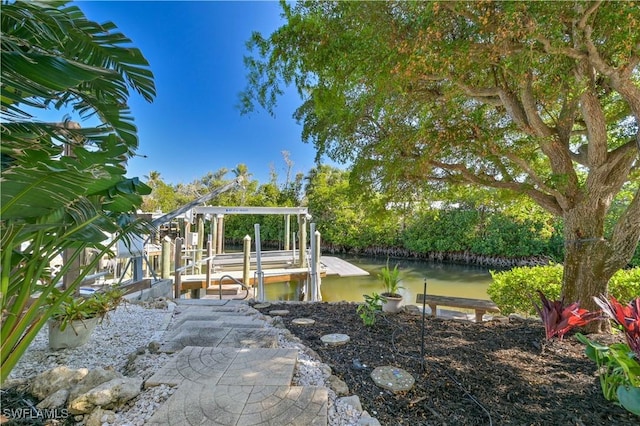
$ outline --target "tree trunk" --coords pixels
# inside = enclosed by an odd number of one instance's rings
[[[608,289],[608,282],[613,273],[605,267],[611,256],[610,246],[608,241],[604,239],[604,223],[605,209],[594,206],[589,207],[586,203],[582,203],[565,214],[565,227],[564,231],[565,245],[565,253],[562,295],[567,303],[580,302],[580,307],[592,311],[596,311],[600,309],[594,301],[593,296],[607,295]],[[610,326],[608,320],[592,321],[588,328],[588,332],[610,332]]]

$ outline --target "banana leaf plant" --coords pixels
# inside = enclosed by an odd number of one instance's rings
[[[73,294],[87,274],[93,271],[101,258],[120,240],[127,240],[129,236],[148,232],[148,225],[134,217],[136,209],[151,189],[135,178],[126,178],[125,162],[137,149],[137,131],[127,105],[130,87],[150,102],[155,95],[153,76],[144,57],[112,23],[99,24],[88,20],[77,6],[61,1],[43,3],[17,1],[3,4],[0,19],[2,33],[1,58],[1,127],[0,228],[2,249],[0,255],[0,303],[1,313],[0,342],[0,382],[4,382],[38,332],[65,297],[60,297],[58,303],[48,304],[47,299],[86,249],[93,249],[96,254],[64,288],[62,296]],[[83,119],[97,118],[100,124],[85,128],[66,120],[60,123],[46,123],[35,118],[33,110],[52,109],[76,113]],[[62,252],[66,253],[65,265],[53,276],[49,267],[51,261]]]

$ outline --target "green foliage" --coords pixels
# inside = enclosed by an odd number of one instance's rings
[[[523,267],[513,268],[508,271],[499,272],[491,271],[493,280],[487,290],[488,294],[504,315],[512,313],[535,314],[536,310],[531,301],[531,297],[538,290],[545,294],[550,300],[558,300],[560,296],[563,269],[561,265],[538,267]]]
[[[616,402],[630,412],[640,416],[640,364],[627,344],[618,343],[607,346],[591,341],[583,335],[577,333],[576,338],[586,346],[586,355],[597,364],[602,392],[607,400]]]
[[[628,302],[640,295],[640,267],[633,268],[619,271],[613,276],[609,282],[609,294],[613,296],[618,300],[624,303]]]
[[[381,307],[385,300],[385,298],[375,292],[370,295],[364,295],[365,302],[357,306],[356,311],[362,320],[365,326],[370,327],[375,324],[377,315],[381,311],[382,307]]]
[[[518,213],[488,212],[480,210],[454,209],[449,208],[441,210],[432,209],[420,211],[408,224],[401,236],[405,247],[418,253],[468,251],[475,254],[513,258],[518,257],[546,256],[552,258],[561,258],[562,253],[557,250],[560,237],[549,214],[542,214],[534,219],[522,218]]]
[[[69,294],[65,294],[56,289],[48,298],[48,304],[52,306],[56,306],[52,313],[51,318],[60,323],[59,330],[64,331],[66,327],[74,321],[76,321],[93,318],[102,318],[109,312],[113,310],[120,304],[123,299],[123,293],[121,289],[117,287],[113,287],[103,292],[97,292],[89,297],[74,297]]]
[[[383,296],[399,296],[399,290],[403,288],[400,284],[402,280],[400,273],[399,266],[396,264],[392,270],[389,265],[387,260],[387,264],[382,268],[380,273],[378,274],[378,278],[382,281],[384,290]]]
[[[73,294],[86,275],[94,271],[100,259],[117,242],[149,231],[148,226],[135,218],[135,212],[150,189],[136,178],[126,178],[123,162],[134,153],[138,143],[136,131],[127,103],[131,88],[150,102],[155,95],[153,76],[144,57],[112,23],[98,24],[87,19],[77,6],[64,2],[18,2],[2,3],[2,174],[0,196],[1,235],[0,304],[2,323],[0,330],[1,382],[5,380],[33,339],[51,315],[61,307],[66,297]],[[72,110],[83,119],[95,115],[101,123],[95,128],[82,128],[74,122],[46,123],[24,110],[26,106],[36,109]],[[46,303],[65,273],[75,277],[52,304]],[[96,255],[90,262],[71,274],[74,263],[90,247]],[[51,275],[49,263],[63,251],[66,256],[65,263],[57,275]],[[107,234],[115,235],[111,241],[107,241]]]
[[[498,306],[503,314],[516,313],[534,315],[536,311],[531,301],[531,296],[535,294],[538,290],[544,293],[550,300],[559,300],[561,295],[563,266],[559,265],[552,266],[518,267],[502,272],[491,271],[493,280],[487,290],[488,295]],[[640,267],[616,272],[609,283],[609,294],[621,301],[626,302],[640,295]]]
[[[449,210],[434,210],[422,211],[416,218],[409,223],[402,236],[404,244],[407,248],[418,253],[439,252],[457,252],[472,249],[470,244],[477,236],[477,232],[480,216],[477,211],[453,209]]]

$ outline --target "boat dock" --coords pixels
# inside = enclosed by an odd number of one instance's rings
[[[242,257],[237,254],[230,255],[217,255],[215,263],[215,272],[211,273],[207,283],[207,274],[187,274],[181,276],[181,286],[183,290],[205,290],[207,295],[233,295],[238,294],[242,287],[238,282],[253,287],[257,286],[258,282],[254,269],[247,283],[243,282]],[[320,267],[319,274],[321,278],[328,276],[348,277],[369,275],[368,272],[340,258],[327,256],[321,256],[320,261]],[[292,281],[305,280],[310,277],[310,268],[288,267],[268,267],[263,270],[263,284],[268,284]],[[262,259],[263,264],[278,264],[291,259],[291,251],[286,254],[279,252],[264,252]]]

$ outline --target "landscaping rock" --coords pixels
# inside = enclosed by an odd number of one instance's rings
[[[43,400],[35,406],[39,409],[51,409],[65,406],[69,396],[69,389],[59,389],[59,390],[48,396]]]
[[[40,400],[44,399],[48,396],[62,389],[69,389],[75,385],[89,373],[89,369],[83,368],[76,370],[70,369],[66,366],[60,366],[44,372],[36,376],[30,386],[30,393],[32,394]]]
[[[271,310],[270,312],[269,310],[269,315],[274,316],[285,316],[289,314],[289,310]]]
[[[331,375],[327,380],[328,386],[339,396],[344,396],[349,394],[349,389],[346,383],[335,375]]]
[[[153,341],[149,343],[148,346],[149,353],[154,354],[160,353],[159,352],[161,345],[162,344],[156,341]]]
[[[68,407],[70,414],[83,414],[92,412],[96,407],[105,408],[115,408],[134,398],[140,393],[143,382],[141,378],[116,378],[92,389],[88,392],[79,396],[70,402]]]
[[[296,325],[300,325],[304,326],[307,325],[311,325],[315,324],[315,320],[308,318],[297,318],[292,320],[292,324]]]
[[[359,426],[381,426],[380,422],[375,418],[371,417],[369,413],[367,411],[363,411],[363,412],[357,424]]]
[[[114,423],[115,419],[115,414],[113,411],[100,408],[96,408],[92,413],[84,417],[85,426],[101,426],[105,424]]]
[[[343,404],[349,405],[358,411],[362,412],[362,406],[359,398],[356,394],[351,396],[346,396],[338,399],[337,401],[338,401]]]
[[[110,381],[116,378],[123,378],[122,374],[112,370],[106,370],[102,368],[97,368],[92,370],[74,386],[70,388],[69,401],[73,401],[81,395],[93,389],[102,384]]]
[[[331,346],[337,346],[346,344],[350,341],[350,337],[345,334],[335,333],[333,334],[328,334],[321,337],[321,341],[326,345]]]

